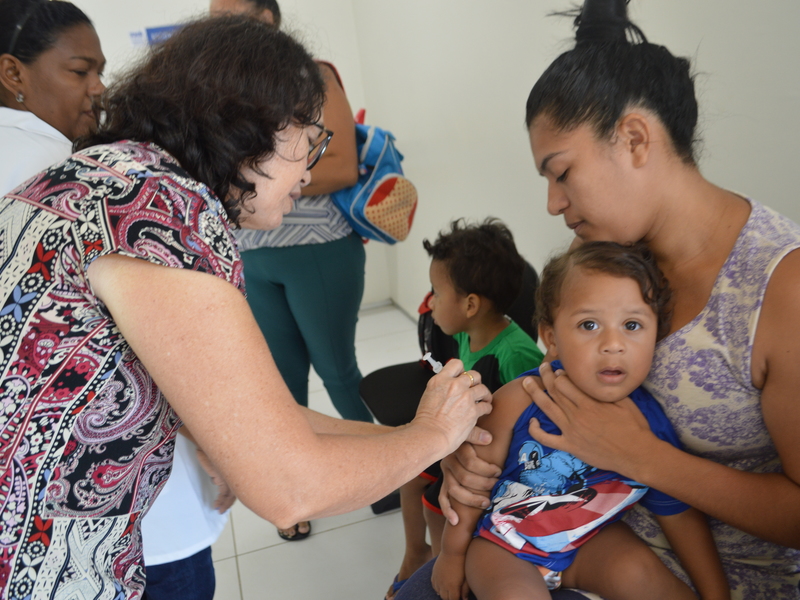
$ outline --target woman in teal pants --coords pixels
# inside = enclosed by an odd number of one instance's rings
[[[335,407],[342,417],[351,420],[372,421],[371,415],[361,400],[358,390],[361,375],[355,358],[355,327],[364,285],[365,254],[362,240],[353,233],[339,240],[284,247],[264,247],[242,252],[249,304],[269,345],[278,368],[297,402],[305,406],[308,402],[308,384],[309,364],[313,365],[322,380]]]

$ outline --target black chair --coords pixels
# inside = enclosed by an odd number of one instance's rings
[[[414,417],[421,397],[429,380],[434,375],[426,363],[417,361],[384,367],[365,376],[360,383],[360,393],[361,397],[378,422],[390,426],[397,426],[409,423]],[[536,341],[538,337],[533,322],[535,307],[534,299],[539,280],[536,271],[530,264],[526,263],[521,292],[507,313],[514,321]],[[453,338],[443,333],[433,321],[430,312],[420,315],[418,327],[421,355],[430,351],[433,357],[444,364],[449,359],[458,356],[457,344]]]

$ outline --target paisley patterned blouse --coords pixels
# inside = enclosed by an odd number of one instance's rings
[[[95,297],[85,272],[95,258],[112,253],[139,258],[160,265],[209,273],[229,281],[243,291],[241,263],[223,207],[207,187],[191,179],[174,159],[155,145],[123,142],[87,149],[41,173],[0,200],[0,589],[3,600],[49,598],[74,600],[140,598],[144,587],[139,521],[170,473],[174,436],[180,422],[122,336],[102,303]]]
[[[718,276],[707,306],[693,321],[660,342],[657,346],[653,366],[645,386],[659,401],[687,451],[740,470],[759,473],[781,472],[781,462],[762,418],[759,390],[752,386],[751,365],[753,344],[764,294],[771,275],[782,258],[800,246],[800,227],[788,219],[751,200],[751,214]],[[800,599],[800,552],[766,542],[711,518],[711,525],[732,590],[732,598],[746,600]],[[679,565],[651,514],[636,508],[625,519],[662,557],[673,570],[680,573]]]

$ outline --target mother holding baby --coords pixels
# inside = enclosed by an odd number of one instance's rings
[[[686,448],[682,451],[655,438],[630,400],[617,404],[599,403],[579,392],[566,375],[542,368],[550,398],[529,380],[525,385],[534,402],[561,428],[562,436],[546,434],[532,421],[529,432],[541,443],[566,451],[597,467],[617,471],[700,509],[708,515],[734,599],[800,598],[800,447],[795,440],[800,426],[800,367],[800,227],[761,204],[710,183],[700,174],[693,149],[698,112],[689,60],[673,56],[665,47],[649,43],[640,30],[628,20],[625,0],[586,0],[577,21],[576,47],[556,58],[536,83],[527,101],[526,117],[536,169],[548,181],[548,212],[563,218],[580,243],[588,241],[647,242],[673,289],[673,316],[669,335],[658,344],[652,369],[645,385],[660,402]],[[467,445],[445,464],[455,478],[471,489],[490,489],[494,477],[500,469],[477,460]],[[651,514],[637,507],[625,520],[676,573],[680,569]],[[486,506],[487,500],[454,483],[449,493],[466,504]]]

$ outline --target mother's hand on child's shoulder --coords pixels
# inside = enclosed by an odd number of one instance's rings
[[[539,442],[556,449],[565,451],[598,468],[615,471],[634,478],[633,470],[648,454],[645,450],[650,443],[659,441],[652,432],[645,417],[629,397],[617,402],[600,402],[588,396],[575,386],[563,370],[553,372],[550,363],[544,362],[540,367],[541,380],[547,392],[543,390],[537,379],[528,376],[523,382],[523,386],[533,402],[544,412],[561,431],[561,435],[550,434],[541,429],[537,420],[532,418],[529,427],[529,434]]]

